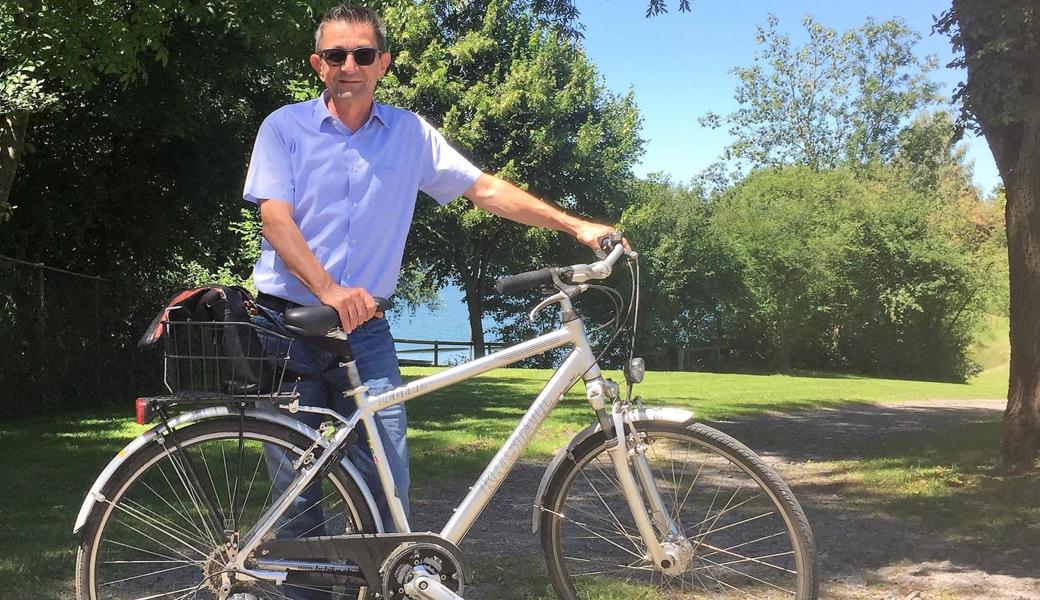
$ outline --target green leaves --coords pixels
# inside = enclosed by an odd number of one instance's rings
[[[878,23],[869,18],[861,27],[840,34],[808,17],[801,20],[810,40],[795,49],[774,15],[768,15],[765,25],[756,29],[757,50],[752,67],[735,67],[737,110],[723,118],[711,112],[701,118],[701,125],[717,128],[727,124],[735,140],[726,150],[724,157],[750,167],[796,164],[819,170],[833,168],[844,163],[867,164],[890,159],[897,146],[897,137],[905,121],[921,108],[937,100],[935,84],[926,75],[936,67],[934,58],[918,59],[913,50],[920,36],[898,19]]]
[[[975,190],[957,185],[965,173],[956,170],[957,160],[949,156],[950,117],[934,119],[946,126],[941,147],[947,156],[930,186],[916,184],[906,163],[863,170],[842,169],[817,172],[805,167],[758,170],[722,193],[707,199],[700,190],[683,187],[657,177],[635,183],[629,193],[636,203],[625,213],[622,226],[642,255],[645,311],[638,349],[662,368],[676,366],[681,349],[719,347],[718,353],[687,354],[684,366],[718,367],[720,357],[743,368],[760,363],[777,369],[804,368],[962,381],[973,369],[967,353],[983,315],[1006,311],[1007,265],[998,203],[980,201]]]

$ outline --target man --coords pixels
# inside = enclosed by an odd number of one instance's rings
[[[564,231],[592,248],[614,228],[578,219],[540,201],[507,182],[479,170],[452,148],[434,128],[412,112],[374,103],[375,87],[391,63],[383,22],[372,10],[345,4],[327,11],[317,29],[310,64],[326,87],[320,98],[283,107],[270,115],[259,130],[245,185],[244,198],[259,205],[264,234],[261,256],[253,272],[260,302],[278,317],[287,307],[322,303],[335,308],[350,339],[362,381],[386,377],[394,386],[402,383],[387,321],[377,314],[373,296],[389,297],[394,292],[418,190],[424,191],[442,205],[462,194],[477,206],[520,223]],[[296,341],[291,368],[306,375],[298,387],[303,405],[331,406],[348,415],[352,407],[342,406],[346,380],[329,355]],[[401,499],[407,510],[408,468],[405,408],[402,404],[377,414],[381,435]],[[368,457],[352,456],[369,478],[374,495],[382,496]],[[388,528],[393,528],[383,498],[379,509]]]

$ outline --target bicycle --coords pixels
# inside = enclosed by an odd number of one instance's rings
[[[559,305],[560,326],[549,333],[378,394],[368,394],[352,361],[344,360],[358,409],[346,417],[327,409],[298,407],[329,418],[316,432],[286,413],[262,407],[263,400],[238,393],[216,399],[221,402],[172,417],[167,411],[186,399],[174,396],[138,400],[139,410],[157,409],[159,423],[129,444],[102,472],[84,501],[74,528],[81,540],[77,558],[76,587],[78,600],[215,598],[228,599],[285,598],[294,591],[319,591],[327,598],[462,600],[470,573],[457,547],[562,395],[581,378],[595,419],[552,459],[535,494],[531,525],[540,538],[552,587],[559,598],[780,598],[815,599],[818,592],[818,561],[810,526],[791,490],[771,468],[741,442],[694,419],[693,413],[682,409],[646,407],[631,391],[642,379],[642,361],[631,357],[624,371],[628,392],[603,377],[572,299],[589,289],[612,290],[589,282],[607,278],[620,260],[635,266],[629,314],[638,303],[638,262],[616,237],[594,263],[534,271],[504,278],[497,287],[505,294],[541,288],[549,295],[530,312],[531,318],[550,305]],[[392,517],[394,533],[381,521],[371,491],[344,452],[357,440],[357,424],[375,432],[374,412],[562,346],[571,350],[440,532],[411,532],[378,435],[368,437]],[[334,309],[318,306],[286,310],[286,329],[293,335],[336,345],[347,360],[350,353]],[[286,492],[275,498],[264,470],[264,444],[283,448],[297,474]],[[277,533],[305,510],[320,515],[320,526],[288,538]],[[289,508],[307,486],[321,485],[320,499],[309,506]],[[269,403],[293,410],[293,394],[273,393]]]

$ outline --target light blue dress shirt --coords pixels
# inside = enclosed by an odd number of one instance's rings
[[[344,287],[363,287],[374,296],[390,297],[395,290],[418,191],[424,191],[442,205],[459,196],[473,185],[482,172],[448,144],[441,134],[418,115],[395,107],[375,103],[369,120],[354,133],[330,114],[322,97],[280,108],[266,118],[257,135],[243,192],[246,201],[280,200],[292,203],[294,219],[309,247],[332,278]],[[304,305],[318,304],[317,298],[290,272],[269,243],[263,239],[260,257],[253,271],[257,290]]]

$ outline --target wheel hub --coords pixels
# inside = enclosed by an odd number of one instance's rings
[[[669,559],[670,564],[666,567],[661,567],[662,572],[668,575],[677,576],[683,574],[686,570],[692,559],[694,553],[692,544],[685,538],[680,541],[666,541],[662,544],[662,548]]]

